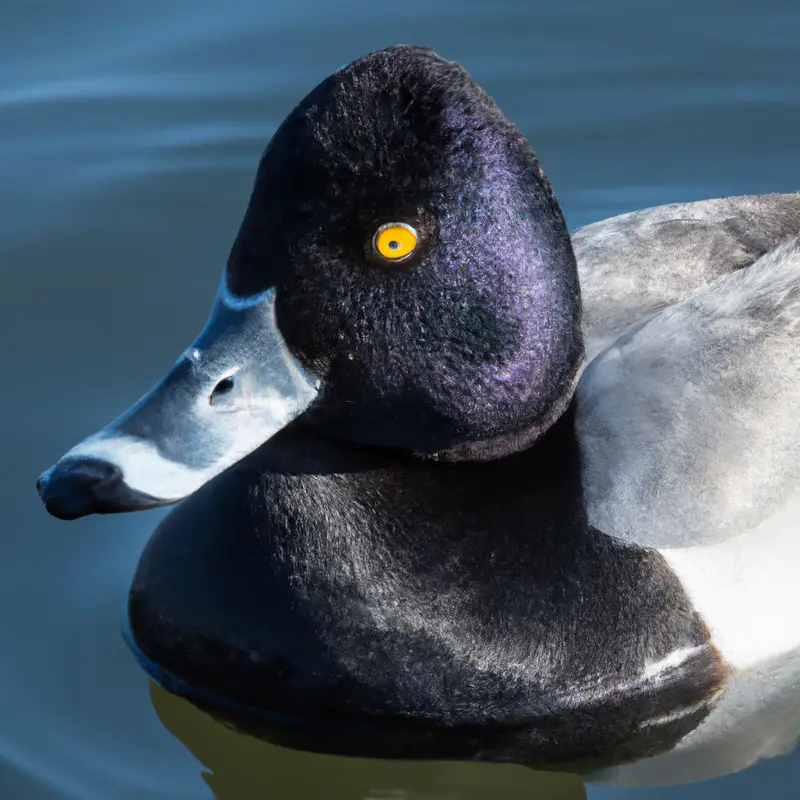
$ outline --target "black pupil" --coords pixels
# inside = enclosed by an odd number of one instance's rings
[[[388,245],[390,249],[394,250],[398,249],[400,245],[398,244],[400,243],[395,240],[391,240]]]

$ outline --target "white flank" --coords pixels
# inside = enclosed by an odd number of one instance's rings
[[[794,650],[800,646],[800,491],[778,512],[754,528],[734,538],[718,543],[688,548],[665,549],[661,552],[682,583],[710,630],[713,642],[731,666],[738,669],[745,669]]]

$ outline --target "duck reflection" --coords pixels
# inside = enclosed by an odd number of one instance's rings
[[[541,798],[549,800],[586,800],[585,790],[580,777],[556,773],[540,773],[520,766],[442,762],[416,762],[361,759],[322,755],[281,748],[235,732],[196,708],[187,701],[172,695],[151,681],[150,698],[158,717],[167,730],[180,740],[207,769],[202,776],[217,800],[246,800],[290,797],[299,800],[324,797],[328,800],[476,800],[481,797],[502,800]]]
[[[350,758],[317,754],[276,746],[237,732],[150,681],[150,699],[161,722],[209,770],[202,775],[217,800],[238,800],[290,796],[294,800],[324,796],[330,800],[405,800],[544,797],[550,800],[585,800],[586,792],[579,776],[537,772],[520,766],[447,762],[419,762]],[[731,681],[711,730],[702,728],[686,737],[672,753],[590,775],[592,798],[618,798],[621,790],[610,785],[649,786],[648,800],[752,797],[756,791],[765,791],[772,797],[782,797],[780,787],[800,784],[800,753],[796,748],[800,725],[800,650],[791,659],[766,665],[756,673],[738,675]]]
[[[793,754],[792,761],[771,767],[764,763],[764,774],[768,776],[776,769],[793,771],[793,785],[800,783],[800,752],[795,751],[800,731],[800,648],[778,659],[774,659],[751,669],[737,673],[730,679],[714,715],[683,739],[673,751],[635,764],[616,767],[594,774],[592,778],[619,785],[667,785],[703,781],[741,771],[767,759]],[[690,795],[681,794],[682,800]]]

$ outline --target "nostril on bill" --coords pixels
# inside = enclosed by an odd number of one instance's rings
[[[228,376],[218,382],[212,391],[209,397],[209,403],[213,405],[231,392],[235,386],[235,382],[233,376]]]

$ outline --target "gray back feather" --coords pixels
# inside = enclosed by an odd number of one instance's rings
[[[577,425],[584,462],[584,484],[591,522],[603,531],[647,545],[676,547],[718,541],[743,532],[771,514],[800,489],[800,238],[797,234],[744,269],[747,259],[784,233],[792,213],[796,232],[800,227],[800,196],[765,201],[774,204],[775,216],[767,223],[765,207],[754,199],[735,199],[744,219],[753,223],[746,236],[733,233],[710,212],[733,200],[704,204],[710,221],[691,224],[685,241],[681,225],[658,222],[657,210],[644,212],[641,223],[608,220],[600,234],[617,241],[616,253],[629,277],[602,284],[601,275],[611,273],[612,261],[607,241],[592,258],[586,295],[589,331],[607,337],[629,320],[623,331],[588,364],[577,389]],[[703,259],[698,225],[704,224],[712,234]],[[585,233],[578,252],[590,253],[593,246]],[[649,225],[654,241],[644,242]],[[622,290],[628,281],[631,298]]]
[[[666,205],[622,215],[584,227],[573,234],[572,240],[578,262],[584,302],[584,328],[590,357],[633,323],[684,298],[715,279],[750,265],[790,235],[800,231],[800,194],[774,194],[759,196],[744,196]]]

